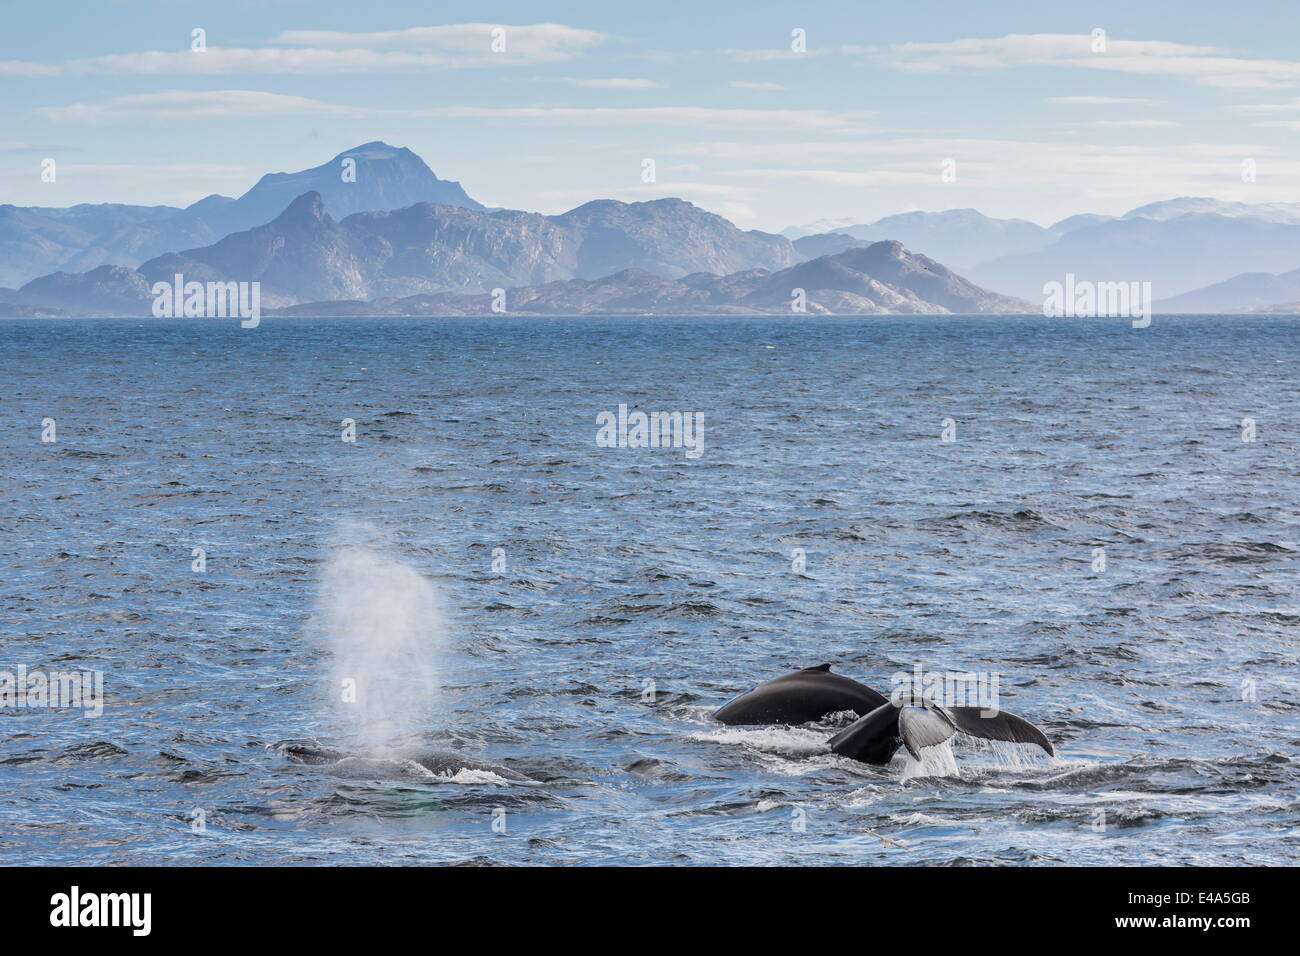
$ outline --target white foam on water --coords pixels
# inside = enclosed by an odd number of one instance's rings
[[[1049,755],[1035,744],[1008,742],[961,735],[960,739],[964,750],[969,750],[974,760],[968,761],[979,769],[993,768],[1018,770],[1023,769],[1048,769],[1062,766],[1063,762],[1059,758]],[[967,761],[967,756],[964,752],[962,760]]]
[[[976,822],[982,822],[981,818],[969,818],[965,820],[948,819],[920,812],[915,812],[908,814],[890,814],[889,821],[900,826],[913,827],[935,826],[946,827],[969,827]]]
[[[826,731],[808,728],[779,726],[747,727],[730,726],[689,734],[687,738],[698,741],[744,746],[764,753],[794,756],[805,756],[828,753]]]
[[[318,611],[334,653],[330,694],[334,709],[352,730],[366,753],[385,754],[418,738],[419,731],[427,727],[439,693],[437,662],[446,632],[436,589],[419,571],[399,558],[380,530],[366,523],[351,523],[341,527],[322,573]]]
[[[895,799],[897,795],[897,788],[892,783],[888,786],[882,785],[868,785],[849,792],[841,802],[844,807],[851,809],[858,809],[877,805],[885,801]]]
[[[506,779],[490,771],[465,768],[450,774],[432,774],[436,780],[464,785],[485,785],[511,786],[519,782]]]
[[[904,754],[904,765],[900,779],[905,781],[921,777],[946,777],[959,775],[955,756],[952,749],[950,740],[921,750],[919,761],[904,750],[900,752]]]

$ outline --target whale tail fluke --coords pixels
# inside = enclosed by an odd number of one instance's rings
[[[942,707],[928,703],[900,705],[891,702],[878,707],[831,738],[828,743],[832,752],[862,762],[879,765],[888,764],[900,746],[904,746],[914,759],[921,760],[920,750],[946,742],[957,732],[980,738],[1037,745],[1054,757],[1053,745],[1039,728],[1022,718],[1004,711],[984,717],[980,707]]]
[[[1054,747],[1044,733],[1029,721],[1008,712],[1000,711],[990,716],[982,716],[982,708],[964,706],[945,708],[959,731],[970,736],[1009,742],[1035,744],[1054,757]]]
[[[901,743],[900,730],[900,710],[891,703],[886,702],[859,719],[831,738],[828,743],[832,752],[862,762],[879,765],[888,764]]]
[[[953,721],[946,716],[942,710],[911,706],[906,706],[899,709],[899,731],[902,742],[914,759],[922,760],[920,751],[925,748],[938,745],[950,739],[956,731]]]

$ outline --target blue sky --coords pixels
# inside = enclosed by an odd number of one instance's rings
[[[54,0],[4,5],[7,27],[0,41],[0,202],[59,206],[98,201],[185,204],[213,191],[238,196],[264,172],[304,169],[369,139],[405,145],[485,204],[558,213],[593,198],[644,199],[676,194],[752,228],[771,229],[818,220],[867,221],[900,211],[974,207],[990,215],[1050,222],[1077,212],[1119,213],[1142,203],[1185,194],[1252,202],[1300,202],[1300,4],[947,2],[695,3],[432,2]],[[58,162],[56,183],[41,182],[41,160]],[[493,26],[505,27],[506,51],[491,51]],[[807,52],[791,52],[791,32],[806,30]],[[191,51],[192,29],[206,30],[206,52]],[[656,182],[642,181],[643,160],[655,160]],[[1254,161],[1256,181],[1242,182],[1242,161]],[[1105,30],[1105,50],[1091,48],[1095,28]],[[947,159],[955,161],[955,181],[941,175]]]

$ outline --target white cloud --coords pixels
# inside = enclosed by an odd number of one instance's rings
[[[513,25],[482,23],[467,23],[374,32],[352,32],[301,30],[284,31],[276,38],[278,42],[294,46],[345,49],[440,51],[445,53],[470,54],[490,52],[494,30],[504,31],[505,51],[497,56],[520,55],[534,58],[534,63],[551,59],[568,59],[608,38],[600,32],[552,23]]]
[[[798,52],[788,49],[720,49],[713,51],[714,55],[722,56],[737,62],[753,62],[796,61],[825,54],[827,50],[810,48],[802,52]]]
[[[1262,113],[1300,110],[1300,97],[1286,102],[1257,104],[1238,105],[1231,108],[1244,113]]]
[[[865,139],[757,143],[720,140],[671,144],[659,149],[660,156],[707,160],[712,169],[731,162],[737,168],[719,175],[778,181],[784,179],[835,187],[902,185],[919,188],[929,184],[937,191],[960,190],[963,204],[980,204],[981,209],[1022,206],[1034,193],[1044,205],[1073,207],[1075,212],[1091,203],[1124,210],[1147,202],[1182,195],[1207,195],[1253,202],[1300,201],[1300,160],[1290,159],[1283,151],[1254,143],[1184,143],[1173,149],[1166,145],[952,138],[892,134]],[[1258,183],[1241,183],[1241,158],[1256,157],[1261,173]],[[956,160],[956,183],[941,182],[941,163],[948,158]]]
[[[579,124],[697,126],[711,128],[757,129],[778,132],[796,129],[822,129],[830,131],[841,128],[855,128],[854,124],[871,114],[866,112],[838,113],[821,110],[741,109],[666,106],[662,107],[596,108],[476,107],[449,107],[415,111],[422,116],[489,118]]]
[[[1218,48],[1161,41],[1106,39],[1104,51],[1093,52],[1093,38],[1088,34],[1011,34],[997,38],[972,38],[932,43],[906,43],[880,47],[842,46],[842,52],[869,55],[885,65],[912,72],[933,73],[964,69],[1001,69],[1023,66],[1039,66],[1106,70],[1132,74],[1183,76],[1204,85],[1237,88],[1291,86],[1300,83],[1300,62],[1235,57]]]
[[[596,78],[588,79],[582,78],[562,77],[553,79],[553,81],[580,87],[608,89],[639,90],[661,88],[662,84],[643,78]]]
[[[148,51],[70,60],[58,65],[0,60],[0,75],[129,74],[170,75],[418,73],[458,68],[512,67],[570,60],[605,40],[605,34],[556,24],[505,26],[506,47],[503,52],[492,52],[492,30],[499,28],[491,24],[460,24],[375,33],[346,33],[319,31],[286,31],[277,39],[288,47],[228,48],[209,46],[205,51]]]
[[[334,104],[305,97],[250,90],[223,90],[206,92],[174,91],[113,97],[100,103],[38,108],[39,113],[49,119],[86,122],[143,116],[167,118],[280,116],[295,115],[350,117],[498,119],[502,120],[583,125],[627,126],[652,125],[783,131],[799,129],[835,132],[852,128],[867,113],[835,113],[821,110],[741,109],[691,107],[567,108],[522,107],[437,107],[422,109],[380,109]]]
[[[932,185],[938,180],[937,163],[934,172],[923,172],[899,170],[860,171],[846,170],[757,168],[729,171],[726,175],[740,177],[774,180],[794,180],[839,186],[858,187],[897,185]]]
[[[784,86],[780,84],[772,82],[746,81],[730,81],[728,85],[733,88],[754,90],[759,91],[781,91],[786,90]]]
[[[1129,97],[1085,96],[1071,96],[1051,97],[1047,98],[1046,102],[1057,104],[1076,105],[1149,105],[1155,102],[1145,98]]]
[[[59,66],[12,60],[2,60],[0,64],[0,76],[30,76],[34,77],[59,75],[62,71]]]
[[[1085,126],[1108,128],[1145,128],[1178,127],[1182,125],[1180,122],[1150,119],[1135,119],[1133,120],[1104,120],[1092,121],[1081,124]]]
[[[296,96],[249,90],[221,90],[204,92],[172,91],[114,97],[99,103],[40,108],[36,111],[50,120],[93,122],[101,120],[144,116],[161,118],[256,117],[291,115],[314,115],[344,117],[366,115],[366,111]]]

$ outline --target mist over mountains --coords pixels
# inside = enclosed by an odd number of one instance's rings
[[[788,311],[793,288],[809,289],[809,312],[1038,311],[1045,285],[1072,273],[1081,281],[1149,281],[1162,311],[1250,311],[1300,299],[1300,204],[1246,204],[1188,196],[1145,205],[1118,217],[1081,212],[1046,228],[1025,220],[990,218],[973,209],[903,213],[869,223],[821,222],[775,234],[743,229],[680,198],[629,203],[598,199],[558,215],[486,208],[408,149],[372,141],[297,173],[268,173],[239,198],[212,195],[186,208],[89,203],[68,208],[0,206],[0,314],[148,315],[151,284],[183,274],[187,281],[257,281],[265,308],[328,310],[327,302],[365,314],[396,314],[395,309],[476,311],[491,289],[511,289],[514,306],[539,311]]]

